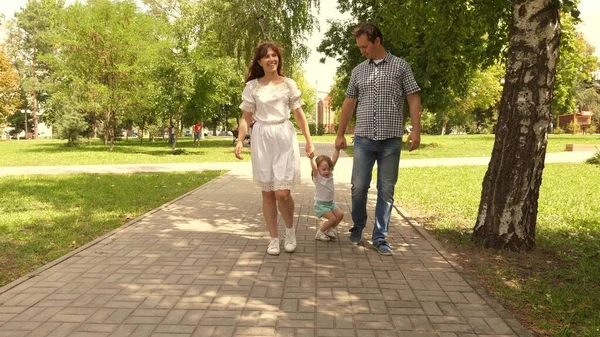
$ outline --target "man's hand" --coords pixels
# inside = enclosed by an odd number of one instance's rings
[[[409,145],[409,152],[410,152],[417,149],[420,145],[420,132],[411,132],[408,136],[407,141],[407,145]]]
[[[335,142],[335,149],[338,150],[345,150],[347,146],[346,140],[344,136],[337,135]]]

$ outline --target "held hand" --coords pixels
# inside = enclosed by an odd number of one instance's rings
[[[346,142],[346,140],[344,136],[337,136],[335,142],[335,149],[338,150],[345,150],[347,145]]]
[[[240,141],[239,140],[236,144],[234,152],[235,152],[235,157],[240,160],[242,160],[244,159],[240,154],[243,147],[243,143]]]
[[[313,144],[311,143],[306,143],[305,151],[308,158],[312,159],[314,156],[315,149]]]
[[[408,137],[407,140],[407,145],[409,145],[409,152],[410,152],[417,149],[420,145],[420,133],[411,132]]]

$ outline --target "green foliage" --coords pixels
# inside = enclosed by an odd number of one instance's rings
[[[88,125],[78,113],[71,109],[67,109],[57,120],[55,124],[56,132],[59,138],[66,139],[69,146],[78,145],[82,132],[86,130]]]
[[[591,72],[595,70],[598,65],[598,60],[593,54],[593,47],[586,42],[581,33],[577,31],[575,27],[576,19],[564,13],[561,17],[561,40],[559,48],[559,56],[556,68],[556,77],[553,97],[552,110],[555,115],[572,113],[579,110],[577,105],[579,93],[583,88],[585,82],[591,82]]]
[[[0,125],[3,125],[6,120],[6,117],[14,113],[21,103],[21,99],[19,89],[19,77],[17,72],[13,68],[6,55],[3,51],[0,51]]]
[[[561,128],[562,127],[557,126],[555,128],[554,126],[552,133],[556,135],[559,135],[564,134],[565,131]]]
[[[567,131],[572,134],[575,134],[580,132],[580,126],[576,124],[572,121],[567,125]]]
[[[597,150],[592,157],[587,159],[586,162],[587,163],[589,164],[600,165],[600,148],[597,148]]]

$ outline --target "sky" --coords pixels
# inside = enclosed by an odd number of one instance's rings
[[[310,85],[318,87],[318,91],[328,92],[334,81],[335,74],[338,64],[336,60],[328,58],[324,64],[318,61],[324,56],[316,51],[316,49],[323,37],[324,33],[328,30],[327,19],[346,19],[350,18],[348,14],[341,15],[337,8],[337,0],[320,0],[320,13],[313,13],[316,15],[320,25],[320,30],[314,30],[312,35],[306,41],[311,53],[305,65],[306,75],[306,79]],[[595,47],[595,55],[600,58],[600,0],[581,0],[579,7],[581,14],[582,23],[578,25],[578,29],[583,33],[586,40]],[[21,7],[25,7],[27,0],[0,0],[0,14],[4,14],[6,19],[13,17],[15,12],[20,10]],[[0,38],[4,39],[5,34],[4,29],[0,29]]]

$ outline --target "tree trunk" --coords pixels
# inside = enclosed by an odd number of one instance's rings
[[[501,248],[518,251],[532,249],[535,245],[535,233],[537,217],[539,191],[542,179],[547,142],[547,134],[551,119],[551,105],[554,86],[556,62],[560,37],[560,25],[557,6],[553,0],[513,0],[513,17],[506,75],[493,151],[489,166],[484,178],[479,212],[473,235],[474,239],[483,242],[486,247]]]
[[[38,106],[37,91],[34,91],[32,95],[32,105],[33,105],[32,109],[33,127],[33,134],[32,138],[37,140],[38,136],[38,120],[39,122],[38,115]]]

